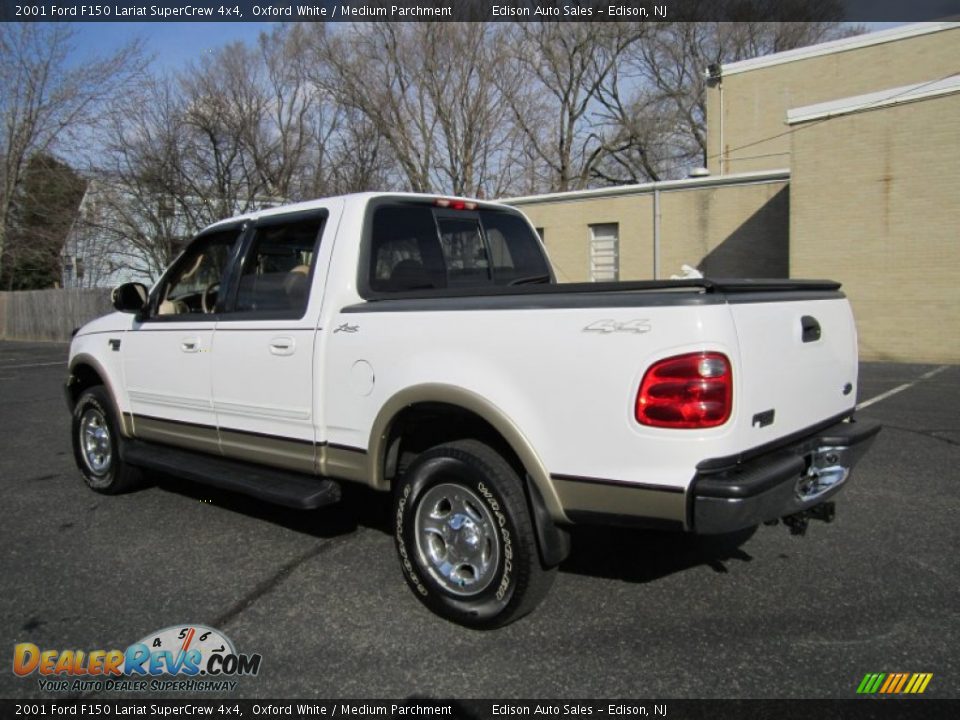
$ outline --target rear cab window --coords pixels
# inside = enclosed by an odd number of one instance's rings
[[[549,283],[552,278],[539,240],[522,216],[514,212],[497,208],[478,207],[458,202],[423,202],[386,199],[372,202],[368,212],[365,233],[365,260],[361,263],[360,288],[364,296],[373,297],[403,293],[443,294],[463,288],[490,288],[531,283]]]

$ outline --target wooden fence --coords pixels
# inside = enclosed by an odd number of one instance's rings
[[[0,338],[7,339],[41,341],[69,341],[73,330],[91,320],[112,311],[110,298],[111,290],[104,288],[91,289],[57,289],[10,292],[0,292]]]

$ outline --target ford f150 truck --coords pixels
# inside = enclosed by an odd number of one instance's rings
[[[536,607],[569,549],[569,526],[579,523],[616,523],[703,533],[724,533],[787,517],[800,524],[838,491],[880,427],[853,420],[858,368],[856,333],[849,304],[834,281],[699,280],[557,284],[540,238],[522,214],[504,205],[476,200],[403,194],[358,194],[281,207],[219,222],[198,234],[152,289],[131,282],[113,291],[114,313],[83,326],[72,339],[67,387],[76,462],[92,490],[110,494],[134,487],[143,469],[156,470],[306,510],[336,502],[346,481],[393,494],[391,524],[404,577],[423,604],[449,619],[474,627],[501,626]]]

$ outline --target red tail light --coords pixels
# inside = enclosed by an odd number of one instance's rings
[[[635,417],[640,424],[657,427],[693,429],[716,427],[726,422],[731,415],[733,387],[730,362],[724,354],[713,352],[701,352],[672,357],[659,361],[649,368],[644,376],[636,401]]]

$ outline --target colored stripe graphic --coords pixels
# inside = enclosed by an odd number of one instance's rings
[[[895,673],[891,673],[893,674],[888,675],[886,680],[883,684],[879,691],[882,694],[887,694],[893,684],[895,684],[896,679],[898,679],[899,675]]]
[[[933,673],[866,673],[856,690],[857,694],[923,694],[932,679]]]
[[[879,688],[880,684],[886,676],[884,673],[868,673],[863,680],[858,688],[857,693],[866,694],[874,694]]]

